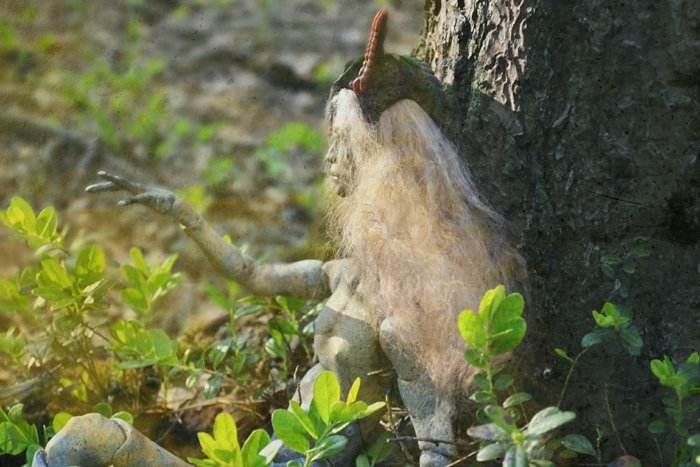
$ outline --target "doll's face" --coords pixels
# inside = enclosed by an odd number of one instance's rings
[[[326,174],[328,178],[328,182],[337,195],[343,197],[348,196],[352,191],[352,187],[355,181],[356,167],[354,156],[344,145],[338,144],[339,141],[331,140],[329,148],[325,157],[326,169]]]

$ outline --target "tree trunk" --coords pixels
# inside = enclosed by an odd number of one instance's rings
[[[612,460],[625,449],[648,465],[669,465],[673,454],[666,450],[661,461],[654,437],[646,428],[653,419],[664,417],[661,397],[673,397],[672,390],[660,386],[650,370],[650,360],[669,355],[676,366],[700,348],[700,180],[699,143],[700,3],[693,0],[644,1],[560,0],[428,0],[426,8],[426,24],[418,54],[429,62],[445,85],[454,107],[450,127],[486,197],[510,221],[518,247],[528,263],[526,318],[529,328],[522,360],[530,375],[517,388],[532,393],[541,405],[555,405],[570,364],[554,354],[555,347],[577,355],[583,335],[596,327],[590,312],[608,301],[631,308],[644,343],[640,357],[630,357],[617,341],[603,342],[589,351],[574,372],[562,406],[579,414],[573,429],[595,439],[595,426],[610,426],[605,400],[606,384],[611,412],[622,443],[612,435],[603,440],[604,459]],[[633,247],[647,247],[652,255],[612,265],[614,280],[603,273],[601,259],[606,253],[624,257]],[[634,273],[623,272],[623,266],[636,267]],[[660,449],[668,439],[658,436]]]

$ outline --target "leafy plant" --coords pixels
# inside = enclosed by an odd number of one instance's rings
[[[26,451],[26,457],[27,465],[31,465],[36,451],[41,447],[37,427],[26,422],[22,417],[23,404],[15,404],[6,414],[0,407],[0,455],[18,455]]]
[[[99,414],[107,418],[120,419],[130,424],[133,424],[133,415],[127,411],[121,411],[114,413],[110,404],[106,402],[102,402],[95,405],[90,412]],[[51,426],[44,429],[46,441],[62,431],[60,430],[75,416],[67,412],[59,412],[54,417]]]
[[[272,424],[275,432],[279,438],[289,448],[306,456],[303,467],[308,467],[313,462],[328,459],[342,450],[348,442],[347,438],[339,434],[350,423],[368,416],[385,406],[383,402],[378,402],[371,405],[356,400],[360,386],[360,378],[353,383],[345,402],[340,400],[340,386],[337,379],[333,373],[325,371],[318,376],[314,384],[313,396],[308,413],[304,412],[300,404],[292,400],[289,409],[277,409],[272,416]],[[310,444],[309,437],[314,440],[314,446]],[[288,463],[289,467],[299,463]]]
[[[242,291],[241,286],[233,281],[225,281],[228,289],[228,295],[212,284],[205,285],[205,291],[213,301],[229,313],[230,318],[227,329],[231,337],[211,343],[201,354],[196,364],[197,370],[190,370],[190,375],[187,380],[188,387],[192,387],[197,380],[204,374],[208,372],[210,376],[205,387],[205,398],[214,397],[218,392],[224,379],[235,379],[237,384],[243,385],[250,379],[251,375],[247,370],[249,366],[255,363],[260,359],[256,351],[248,347],[248,343],[246,339],[239,336],[237,320],[242,317],[257,313],[263,308],[261,299],[253,297],[243,298],[238,298]]]
[[[6,212],[0,212],[0,221],[17,232],[16,236],[25,240],[38,256],[41,266],[31,266],[10,280],[0,280],[0,311],[25,315],[35,327],[35,335],[30,344],[16,339],[8,332],[4,334],[2,350],[26,373],[32,365],[43,366],[52,359],[76,363],[83,368],[83,393],[95,392],[102,398],[106,393],[103,376],[99,372],[95,364],[95,352],[90,342],[96,328],[105,321],[96,314],[109,307],[104,297],[116,283],[103,274],[105,269],[105,258],[103,250],[96,246],[87,246],[79,249],[76,255],[64,247],[65,233],[57,233],[57,218],[53,207],[47,207],[37,217],[27,202],[15,196]],[[37,298],[34,303],[34,308],[30,308],[30,294]],[[26,354],[31,357],[27,362],[23,361]]]
[[[277,132],[268,135],[265,146],[257,150],[255,154],[267,171],[270,176],[277,179],[283,178],[290,170],[287,155],[288,152],[296,148],[307,151],[316,156],[322,155],[325,149],[325,139],[322,134],[303,123],[299,122],[290,122],[285,125]]]
[[[281,311],[281,315],[275,316],[268,321],[268,330],[270,337],[265,344],[265,348],[268,353],[283,360],[283,369],[287,372],[291,355],[290,341],[296,336],[299,338],[308,360],[312,361],[311,350],[311,340],[313,336],[313,322],[310,318],[318,312],[318,307],[307,308],[307,300],[289,297],[279,296],[275,300],[275,304],[270,305],[271,308]]]
[[[184,148],[189,151],[211,143],[222,126],[220,122],[205,123],[194,122],[178,115],[177,109],[171,107],[166,90],[158,82],[166,65],[165,61],[159,59],[144,61],[142,57],[143,39],[142,28],[138,19],[132,18],[127,21],[126,34],[127,42],[122,60],[106,60],[91,51],[85,52],[90,65],[79,73],[69,72],[64,74],[56,93],[63,96],[72,107],[71,115],[79,125],[98,134],[102,142],[113,152],[158,159],[174,155]],[[44,38],[37,46],[45,48],[52,46],[50,38]]]
[[[515,349],[522,341],[526,332],[526,323],[521,316],[524,308],[524,299],[517,293],[506,296],[504,286],[489,291],[482,297],[478,313],[471,310],[462,311],[458,323],[461,334],[470,347],[465,353],[465,359],[473,366],[485,372],[474,376],[474,382],[481,390],[471,395],[470,399],[485,406],[477,411],[477,419],[483,424],[467,430],[469,435],[482,441],[481,447],[477,454],[477,460],[486,461],[503,458],[503,466],[554,466],[550,459],[562,445],[564,450],[559,453],[560,457],[572,457],[580,453],[592,455],[597,454],[590,443],[584,436],[572,434],[560,439],[552,437],[554,430],[576,418],[574,412],[562,412],[556,407],[548,407],[535,414],[526,426],[521,428],[517,424],[521,417],[522,404],[531,399],[530,394],[523,392],[514,393],[503,401],[501,406],[494,405],[499,401],[498,393],[512,387],[513,379],[511,375],[504,374],[494,379],[504,368],[504,364],[494,364],[494,359]]]
[[[461,313],[458,323],[459,329],[463,337],[470,347],[465,353],[466,360],[473,366],[486,373],[476,375],[474,381],[480,389],[469,398],[481,404],[491,404],[497,401],[497,393],[509,388],[513,382],[513,377],[509,375],[503,375],[494,381],[495,376],[503,370],[504,364],[494,364],[494,358],[509,352],[516,348],[523,339],[526,329],[526,323],[521,317],[525,302],[520,294],[511,294],[506,297],[504,287],[500,286],[495,289],[489,291],[482,297],[478,314],[472,310],[466,310]],[[531,397],[523,392],[519,398],[521,404]],[[479,413],[480,420],[485,420],[483,413]]]
[[[356,467],[372,467],[381,462],[389,456],[394,446],[387,441],[393,436],[391,432],[383,432],[370,446],[363,450],[363,451],[356,459]]]
[[[645,248],[641,247],[637,247],[629,250],[624,257],[614,254],[607,254],[601,257],[601,270],[605,276],[614,281],[614,288],[612,294],[619,292],[622,297],[625,298],[629,295],[628,289],[621,279],[620,272],[630,275],[634,274],[636,271],[635,259],[650,256],[651,252]]]
[[[677,399],[665,398],[661,399],[666,407],[664,411],[667,416],[666,418],[654,420],[649,426],[649,432],[659,435],[668,433],[673,435],[674,442],[673,446],[674,456],[673,467],[692,465],[692,455],[696,455],[693,448],[700,446],[700,435],[690,436],[688,427],[683,423],[686,416],[698,411],[698,405],[683,405],[687,398],[700,394],[700,355],[695,352],[688,357],[685,363],[680,364],[677,371],[668,356],[664,356],[664,360],[652,360],[651,365],[652,373],[657,377],[661,385],[673,389]]]
[[[585,335],[582,340],[581,345],[583,348],[590,347],[610,338],[617,337],[619,341],[628,353],[633,356],[639,356],[643,342],[636,327],[630,323],[633,316],[632,312],[629,308],[613,304],[608,302],[604,304],[601,314],[594,310],[592,313],[597,325],[602,328],[591,332]]]
[[[491,423],[473,427],[468,430],[469,435],[482,441],[482,446],[477,455],[477,461],[487,461],[503,458],[503,466],[556,466],[551,460],[555,449],[562,445],[568,449],[561,453],[562,457],[570,457],[570,453],[580,453],[592,455],[596,454],[590,442],[581,435],[568,435],[562,440],[552,438],[553,431],[574,420],[575,416],[574,412],[563,412],[555,407],[547,407],[533,416],[527,427],[519,428],[511,416],[501,407],[490,405],[484,409],[485,415]]]
[[[207,161],[206,167],[203,173],[204,179],[208,187],[217,188],[225,184],[233,176],[235,163],[233,158],[229,157],[218,157],[220,158],[209,157]]]
[[[131,286],[121,291],[121,299],[142,318],[147,318],[158,301],[167,295],[179,284],[182,276],[178,273],[171,273],[172,267],[179,255],[174,254],[161,264],[154,263],[149,266],[146,262],[141,250],[135,247],[129,250],[133,265],[125,264],[121,266],[122,274]]]
[[[229,413],[221,413],[216,416],[212,436],[204,432],[197,433],[203,453],[208,457],[204,460],[188,457],[188,461],[198,467],[264,467],[270,465],[282,444],[280,440],[271,441],[269,436],[263,429],[258,429],[252,432],[241,449],[239,444],[236,424]]]

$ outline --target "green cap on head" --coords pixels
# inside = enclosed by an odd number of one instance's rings
[[[342,75],[335,81],[331,89],[331,97],[342,89],[349,89],[355,92],[360,100],[364,112],[371,122],[376,122],[385,110],[400,100],[409,99],[419,104],[427,114],[437,121],[441,120],[442,106],[442,87],[430,68],[426,63],[412,56],[392,54],[384,52],[384,43],[388,29],[388,10],[382,7],[375,17],[365,54],[349,64]]]

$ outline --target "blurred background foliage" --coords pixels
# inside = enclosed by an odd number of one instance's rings
[[[369,26],[378,7],[387,6],[393,11],[388,42],[393,52],[408,53],[418,44],[424,9],[422,0],[125,0],[0,0],[0,209],[7,209],[13,196],[23,197],[36,212],[54,205],[67,243],[78,248],[92,243],[105,251],[107,271],[118,273],[119,266],[131,263],[135,247],[149,264],[166,264],[175,253],[179,259],[172,267],[179,284],[159,300],[157,313],[148,316],[148,325],[162,329],[183,348],[216,349],[224,332],[232,340],[243,334],[262,360],[249,373],[259,380],[237,396],[247,400],[237,420],[242,431],[260,426],[260,415],[286,401],[288,385],[298,364],[283,347],[291,349],[276,326],[289,322],[302,357],[308,358],[314,306],[309,304],[302,315],[273,300],[256,304],[263,313],[241,315],[236,330],[230,325],[247,294],[216,276],[195,246],[189,243],[177,225],[140,207],[117,208],[118,194],[87,195],[83,188],[96,181],[98,169],[124,175],[142,183],[167,187],[192,203],[220,231],[261,261],[290,261],[305,258],[324,258],[333,253],[323,229],[323,157],[326,147],[323,113],[328,89],[347,61],[363,53]],[[209,427],[219,406],[202,404],[202,410],[176,414],[164,421],[161,413],[141,406],[134,422],[155,439],[167,433],[186,452],[189,441],[196,450],[195,432]],[[52,402],[33,395],[25,401],[24,414],[35,423],[60,410],[78,412],[88,393],[79,373],[64,376],[66,393]],[[10,229],[0,227],[0,279],[10,279],[37,265],[37,255],[14,240]],[[18,401],[13,386],[17,373],[10,365],[0,364],[0,407]],[[18,328],[29,343],[33,337],[25,317],[0,310],[0,334]],[[108,320],[140,318],[133,308],[112,291]],[[216,394],[231,391],[225,381],[214,387]],[[251,357],[240,348],[235,357],[244,362]],[[143,391],[158,391],[149,387],[145,369]],[[65,407],[66,400],[79,401],[75,407]],[[229,399],[226,407],[238,406]]]

